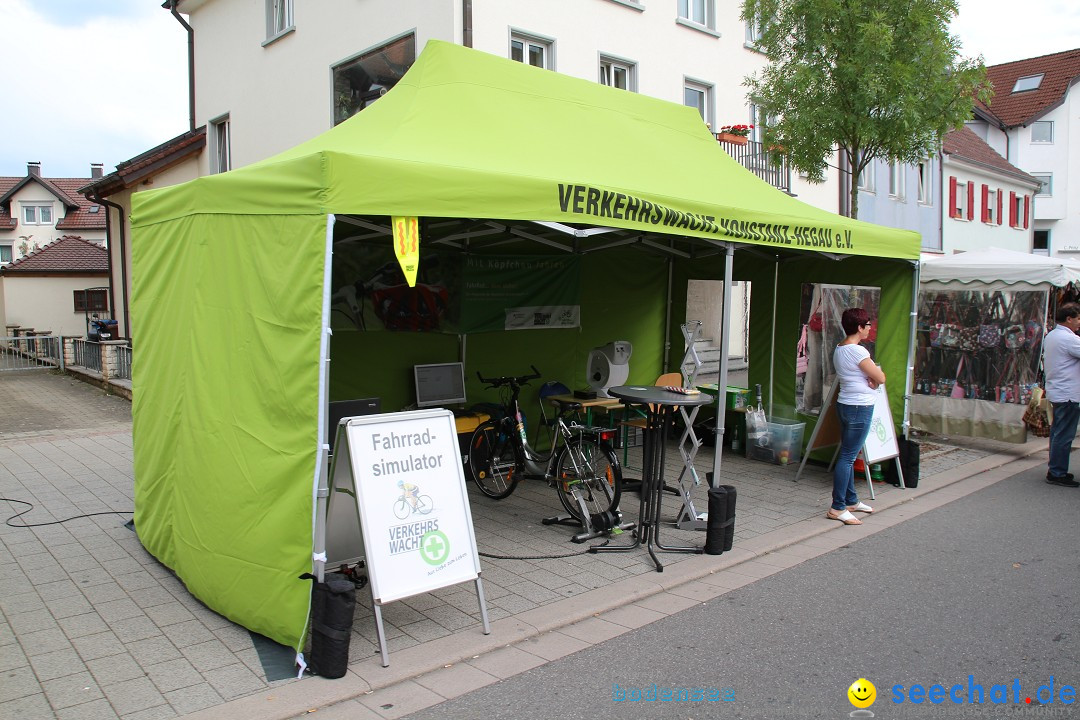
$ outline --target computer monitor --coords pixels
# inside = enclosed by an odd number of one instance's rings
[[[375,414],[380,413],[381,403],[380,398],[365,398],[350,400],[329,402],[327,413],[326,440],[332,454],[334,443],[340,422],[343,418]]]
[[[438,406],[463,405],[466,401],[463,366],[459,361],[450,363],[428,364],[414,366],[414,373],[416,389],[416,404],[419,408]]]

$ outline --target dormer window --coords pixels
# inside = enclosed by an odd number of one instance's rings
[[[1021,77],[1017,79],[1012,90],[1013,93],[1035,90],[1039,89],[1044,76],[1041,72],[1040,74]]]

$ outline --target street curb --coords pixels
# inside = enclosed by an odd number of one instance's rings
[[[1034,460],[1030,456],[1048,449],[1045,438],[1017,447],[1018,452],[989,455],[921,480],[918,488],[877,500],[873,520],[853,528],[818,518],[803,520],[760,535],[719,556],[701,555],[698,562],[685,562],[667,566],[663,572],[629,578],[491,623],[492,635],[484,636],[478,627],[397,651],[391,657],[391,667],[383,668],[378,655],[350,666],[345,678],[335,680],[312,677],[182,716],[196,720],[216,720],[224,716],[236,720],[287,720],[317,709],[359,698],[427,674],[585,621],[645,599],[678,590],[698,580],[718,591],[703,593],[710,598],[875,533],[1045,462],[1042,458]],[[781,552],[800,545],[808,545],[809,553]],[[710,578],[722,572],[723,578]],[[682,598],[696,594],[688,591]]]

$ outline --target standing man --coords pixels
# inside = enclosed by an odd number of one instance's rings
[[[1044,339],[1044,352],[1046,395],[1053,407],[1053,418],[1049,440],[1048,483],[1073,488],[1080,487],[1073,474],[1068,472],[1072,441],[1075,437],[1080,416],[1080,338],[1075,334],[1080,327],[1080,304],[1067,303],[1059,307],[1055,316],[1056,326]]]

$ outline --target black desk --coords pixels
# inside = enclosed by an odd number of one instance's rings
[[[679,406],[699,406],[715,402],[712,396],[703,393],[688,395],[668,391],[656,386],[619,386],[608,389],[609,394],[620,399],[626,405],[644,406],[646,417],[646,427],[643,433],[643,465],[638,528],[634,531],[634,544],[627,546],[597,546],[589,549],[593,552],[608,552],[629,551],[644,543],[659,572],[663,572],[663,566],[655,554],[654,548],[664,551],[675,552],[701,553],[704,549],[693,546],[663,546],[659,538],[660,515],[664,486],[664,474],[667,436],[671,427],[673,416]]]

